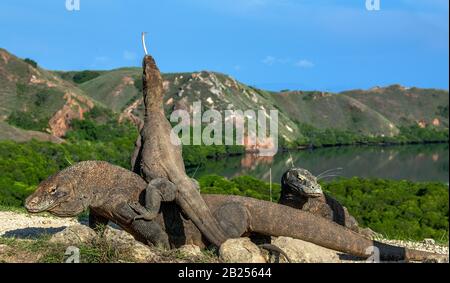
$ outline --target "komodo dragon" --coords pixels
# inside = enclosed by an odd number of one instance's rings
[[[40,184],[36,192],[26,200],[26,207],[29,212],[36,213],[47,211],[59,217],[73,217],[90,208],[90,225],[105,224],[110,220],[114,222],[143,242],[156,244],[165,243],[176,247],[185,244],[195,244],[201,246],[208,244],[207,239],[202,238],[202,234],[194,223],[184,217],[180,208],[174,203],[163,203],[159,214],[155,221],[133,220],[138,214],[127,204],[141,200],[148,185],[140,176],[128,170],[103,162],[90,161],[77,164],[54,175]],[[220,223],[231,237],[239,237],[244,235],[283,236],[299,239],[351,255],[368,258],[368,248],[379,247],[381,260],[409,260],[413,261],[436,260],[447,260],[446,256],[383,244],[366,238],[346,228],[322,218],[300,210],[269,202],[238,196],[202,195],[203,199]]]
[[[327,194],[324,193],[316,177],[306,169],[300,168],[294,168],[287,171],[283,176],[281,182],[282,188],[279,203],[285,205],[305,211],[337,223],[363,235],[370,238],[377,234],[370,229],[366,228],[360,228],[355,218],[348,212],[347,208],[343,206],[335,199]]]
[[[145,109],[145,116],[144,123],[132,160],[134,171],[145,179],[149,183],[145,199],[146,211],[142,211],[136,218],[151,221],[157,216],[162,202],[174,202],[179,205],[182,210],[212,244],[219,246],[230,237],[223,230],[204,201],[195,183],[187,176],[182,156],[181,146],[171,142],[171,126],[165,115],[163,104],[164,94],[162,77],[154,59],[147,54],[143,61],[143,86]],[[137,212],[140,204],[129,204]]]

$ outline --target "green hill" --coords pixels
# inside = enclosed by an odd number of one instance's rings
[[[306,126],[315,133],[329,129],[370,137],[395,137],[402,133],[402,128],[416,126],[443,131],[448,130],[449,120],[448,114],[449,94],[447,90],[407,88],[396,85],[368,90],[355,90],[338,93],[292,91],[286,92],[268,92],[245,85],[224,74],[204,71],[200,72],[164,74],[166,97],[165,102],[166,110],[181,109],[191,110],[192,102],[201,101],[204,109],[224,110],[229,109],[241,110],[276,109],[280,110],[280,135],[287,144],[300,144],[309,142],[304,130]],[[128,119],[132,121],[143,116],[141,68],[124,68],[108,71],[56,72],[43,69],[29,61],[18,58],[0,48],[0,123],[3,123],[0,139],[14,139],[18,128],[43,132],[63,138],[70,127],[72,119],[84,119],[85,113],[96,107],[109,109],[122,120]],[[16,140],[25,139],[23,135]]]
[[[32,60],[22,60],[0,48],[0,123],[5,123],[26,130],[45,132],[61,138],[70,125],[70,119],[83,119],[83,114],[93,108],[96,103],[80,89],[74,84],[62,79],[53,72],[45,70],[36,65]],[[13,134],[17,129],[3,126],[0,135],[0,139],[11,138],[16,139]]]

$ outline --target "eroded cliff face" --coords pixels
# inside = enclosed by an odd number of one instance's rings
[[[65,105],[58,111],[55,114],[49,121],[49,127],[48,131],[54,136],[60,138],[65,136],[70,127],[70,123],[73,119],[77,119],[81,120],[84,118],[84,114],[89,111],[94,107],[93,101],[85,97],[80,96],[70,92],[68,92],[63,96],[66,101]]]
[[[119,118],[119,123],[123,123],[124,121],[128,120],[131,122],[140,130],[143,125],[143,120],[133,113],[137,110],[137,108],[143,104],[143,98],[140,98],[135,101],[122,112]]]

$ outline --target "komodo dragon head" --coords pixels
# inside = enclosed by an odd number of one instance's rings
[[[323,196],[323,191],[321,187],[318,183],[317,178],[313,175],[308,170],[300,168],[293,168],[288,171],[283,175],[282,180],[282,184],[283,188],[287,189],[293,193],[310,198],[320,197]]]
[[[73,217],[81,213],[87,209],[89,201],[89,197],[80,192],[80,188],[76,190],[78,182],[76,175],[71,173],[75,166],[57,173],[41,183],[33,194],[26,199],[25,204],[25,208],[31,213],[50,212],[50,213],[59,217]],[[78,175],[78,180],[81,178]]]

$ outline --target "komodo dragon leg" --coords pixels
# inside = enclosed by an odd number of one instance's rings
[[[129,220],[130,224],[129,232],[135,236],[139,240],[145,243],[170,249],[169,237],[162,227],[155,221],[139,220],[133,220],[137,217],[135,210],[131,208],[129,204],[124,204],[118,207],[117,213],[120,217],[124,219]]]
[[[145,208],[139,203],[130,203],[129,206],[140,215],[134,217],[134,221],[139,220],[153,221],[157,217],[161,207],[161,202],[169,202],[174,201],[176,197],[177,191],[176,185],[166,179],[159,178],[151,181],[148,185],[145,191]]]
[[[132,209],[136,211],[139,215],[134,218],[134,220],[142,220],[153,221],[157,216],[160,211],[161,202],[169,202],[174,201],[176,197],[177,191],[176,185],[166,179],[161,178],[152,180],[148,185],[145,191],[145,210],[140,203],[131,203],[129,204]],[[200,191],[200,186],[197,180],[191,179],[196,189]]]

